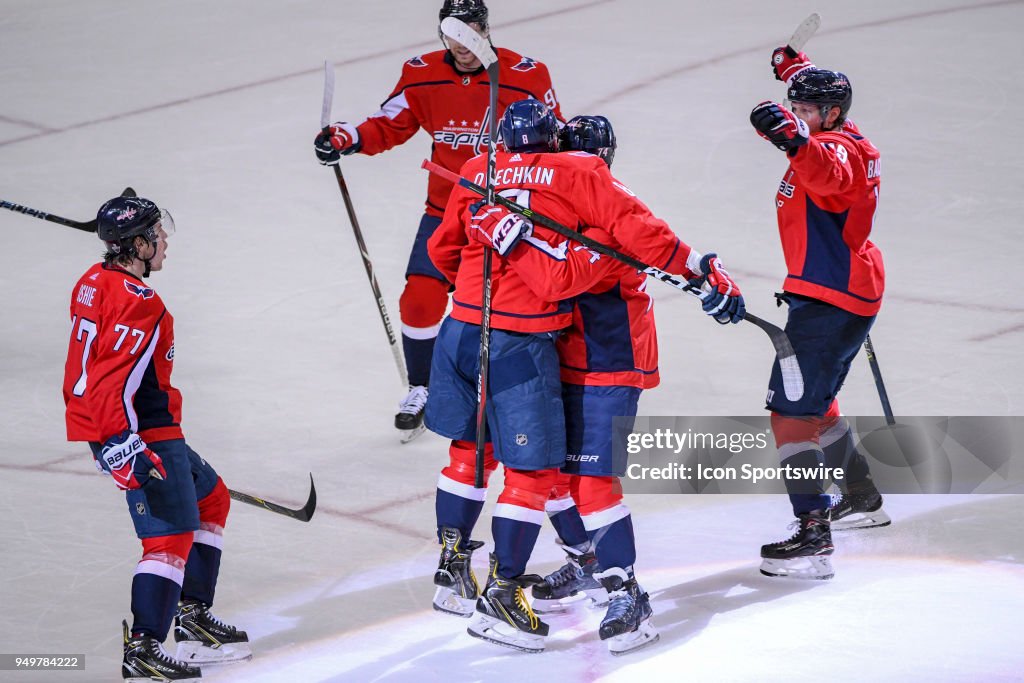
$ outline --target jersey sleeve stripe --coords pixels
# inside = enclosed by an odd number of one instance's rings
[[[409,108],[409,105],[404,90],[400,94],[388,100],[384,103],[379,111],[373,114],[368,118],[377,118],[386,117],[393,120],[403,112]]]

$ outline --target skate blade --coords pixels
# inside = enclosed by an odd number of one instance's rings
[[[830,526],[832,531],[842,531],[883,527],[891,524],[891,518],[882,510],[880,509],[873,512],[853,513],[832,522]]]
[[[198,641],[182,641],[177,644],[176,658],[190,665],[211,665],[231,663],[250,660],[252,656],[252,652],[248,643],[229,643],[215,647],[207,646]]]
[[[476,599],[463,598],[455,594],[451,589],[443,587],[438,587],[433,598],[433,609],[444,614],[464,618],[468,618],[472,616],[475,611]]]
[[[469,635],[494,644],[528,653],[540,653],[544,651],[545,644],[543,636],[525,633],[506,623],[484,614],[477,613],[477,618],[467,629]]]
[[[400,439],[400,443],[405,444],[411,442],[425,431],[425,426],[422,424],[414,428],[406,430],[404,429],[397,429]]]
[[[812,580],[827,580],[834,577],[834,572],[830,560],[827,556],[810,556],[787,559],[763,559],[761,564],[760,571],[764,576]]]
[[[606,641],[610,654],[617,656],[622,656],[658,642],[660,635],[650,619],[645,619],[635,631],[613,637]]]
[[[160,680],[149,676],[134,676],[121,679],[123,683],[151,683]],[[175,679],[175,683],[201,683],[201,675],[196,675],[198,676],[179,679]]]
[[[567,613],[582,605],[591,609],[606,606],[609,600],[608,591],[602,587],[577,592],[575,595],[559,599],[547,599],[533,598],[531,605],[533,611],[538,614],[554,615]]]

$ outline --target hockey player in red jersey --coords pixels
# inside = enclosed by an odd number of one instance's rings
[[[499,207],[488,207],[466,189],[455,189],[441,226],[429,242],[430,254],[438,268],[455,280],[454,311],[442,326],[434,362],[435,387],[426,412],[427,428],[452,439],[449,464],[439,476],[436,507],[439,538],[443,545],[436,580],[435,608],[468,617],[475,597],[478,618],[469,629],[477,637],[528,651],[541,651],[548,629],[527,604],[521,588],[542,583],[541,577],[523,574],[543,519],[545,507],[566,458],[566,427],[555,332],[572,324],[572,297],[593,288],[606,276],[619,279],[618,266]],[[670,272],[699,276],[701,257],[647,210],[634,194],[611,176],[604,161],[590,154],[549,154],[557,148],[555,119],[542,103],[529,100],[510,105],[501,122],[502,139],[509,152],[498,155],[496,191],[563,224],[592,226],[611,243],[632,244],[638,254]],[[495,545],[487,583],[481,594],[471,568],[472,552],[482,544],[469,538],[482,508],[485,490],[473,488],[474,419],[483,250],[492,247],[499,256],[492,275],[491,379],[486,414],[494,450],[484,466],[488,476],[500,461],[505,467],[505,485],[491,522]],[[594,506],[596,526],[623,542],[632,530],[615,494],[614,477],[592,477],[595,486],[580,487],[581,499]],[[609,586],[624,598],[606,618],[618,619],[627,601],[634,608],[629,616],[633,630],[650,616],[646,600],[629,571],[633,560],[608,576]],[[708,312],[725,323],[741,320],[743,309],[738,287],[719,269],[722,288],[709,297]],[[462,176],[480,181],[487,161],[482,155],[465,164]],[[622,635],[608,622],[607,638]],[[525,278],[517,262],[524,259]]]
[[[131,593],[133,625],[124,624],[123,678],[133,680],[192,680],[200,678],[199,664],[235,661],[252,657],[246,633],[220,621],[210,613],[219,572],[223,532],[230,504],[228,489],[212,467],[186,444],[181,427],[181,393],[169,383],[174,357],[173,318],[154,289],[143,279],[164,267],[168,236],[175,228],[170,215],[145,198],[122,196],[107,201],[97,213],[98,234],[108,247],[103,261],[88,269],[72,290],[70,311],[72,326],[63,386],[68,441],[88,441],[98,470],[111,476],[116,486],[125,491],[128,509],[144,551],[133,578]],[[171,657],[162,648],[173,619],[178,658]]]
[[[483,66],[467,48],[441,35],[445,49],[414,57],[405,63],[398,83],[380,109],[361,124],[336,123],[320,132],[315,141],[316,153],[322,164],[337,164],[341,156],[356,153],[375,155],[408,141],[422,128],[432,137],[432,161],[455,172],[470,158],[486,150],[489,101],[489,81]],[[433,347],[448,303],[449,285],[427,255],[427,241],[440,223],[453,185],[445,179],[430,175],[425,210],[415,238],[406,271],[406,285],[399,302],[403,347],[410,385],[409,392],[401,402],[395,422],[405,441],[422,428],[423,411],[427,396]],[[505,48],[496,48],[500,69],[498,104],[499,113],[513,101],[529,97],[545,101],[561,120],[556,97],[546,65]],[[489,36],[488,9],[482,0],[445,0],[438,18],[456,17],[485,36]]]
[[[786,482],[799,528],[789,540],[762,546],[762,572],[771,576],[826,579],[834,574],[828,557],[833,551],[830,520],[855,515],[869,520],[857,526],[877,526],[890,523],[863,456],[856,450],[848,423],[841,415],[836,396],[880,309],[884,286],[884,267],[880,250],[870,241],[880,184],[880,153],[847,117],[852,101],[852,88],[845,74],[816,68],[804,53],[782,46],[773,52],[772,65],[777,79],[787,82],[791,108],[765,101],[754,108],[749,119],[757,132],[787,154],[789,164],[776,194],[779,231],[788,272],[780,298],[790,304],[786,332],[793,345],[804,376],[805,392],[798,402],[786,399],[778,363],[773,367],[766,401],[782,463],[798,467],[823,463],[846,470],[844,497],[832,510],[822,482]]]

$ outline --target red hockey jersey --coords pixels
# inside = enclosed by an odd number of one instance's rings
[[[498,153],[495,191],[566,226],[591,226],[603,229],[630,254],[666,271],[688,275],[692,274],[686,263],[691,250],[627,188],[612,176],[603,160],[586,153],[546,154],[504,153]],[[567,299],[593,287],[592,271],[575,267],[576,261],[569,258],[569,241],[537,224],[532,235],[516,251],[535,249],[551,261],[551,269],[538,269],[528,284],[507,261],[495,258],[492,280],[493,327],[526,333],[563,329],[572,323],[572,305]],[[469,206],[481,199],[475,193],[460,187],[454,190],[443,220],[428,243],[429,254],[436,267],[455,285],[452,316],[465,322],[480,324],[483,246],[468,238]],[[470,160],[461,170],[461,175],[483,186],[486,169],[485,154]]]
[[[67,437],[69,441],[103,442],[125,430],[136,432],[147,442],[181,438],[181,393],[170,384],[174,353],[173,319],[156,292],[143,281],[127,271],[100,263],[93,266],[79,279],[72,293],[70,309],[72,326],[63,386],[66,414]]]
[[[869,239],[877,203],[880,181],[880,158],[878,150],[848,121],[841,131],[817,133],[790,158],[790,166],[780,184],[777,196],[778,223],[788,274],[783,286],[785,291],[824,301],[857,315],[872,316],[879,311],[884,288],[884,267],[881,252]]]
[[[472,73],[462,73],[456,70],[447,49],[412,58],[405,63],[400,80],[379,111],[358,126],[362,154],[374,155],[406,142],[421,128],[432,136],[432,160],[447,169],[457,171],[468,159],[486,150],[488,145],[487,118],[489,107],[489,80],[484,68]],[[562,117],[547,67],[543,63],[503,48],[496,48],[500,67],[497,117],[501,117],[508,105],[521,99],[532,98],[545,102],[561,121]],[[442,216],[453,186],[449,181],[430,174],[425,212],[433,216]]]
[[[605,386],[629,386],[646,389],[659,385],[657,340],[652,300],[646,292],[647,276],[626,265],[570,241],[565,262],[554,262],[537,249],[516,248],[506,259],[538,296],[555,299],[573,296],[572,324],[557,341],[563,383]],[[620,251],[627,250],[605,231],[591,228],[583,231],[586,236]],[[570,289],[559,285],[571,281],[577,285]]]

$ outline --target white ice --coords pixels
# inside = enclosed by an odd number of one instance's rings
[[[784,496],[633,496],[641,583],[651,592],[661,643],[626,657],[612,658],[596,637],[597,611],[553,618],[549,651],[536,657],[512,653],[467,637],[464,622],[432,612],[433,488],[447,445],[433,434],[401,447],[390,425],[401,390],[332,174],[315,163],[310,144],[318,126],[324,58],[337,64],[336,119],[362,120],[387,96],[405,59],[436,48],[437,0],[255,2],[4,0],[0,14],[0,198],[83,221],[127,184],[172,210],[178,223],[165,270],[151,279],[177,319],[175,384],[184,390],[187,439],[235,488],[293,505],[304,500],[307,471],[316,477],[321,505],[308,526],[237,503],[230,518],[216,612],[251,633],[253,661],[205,673],[210,681],[688,680],[1018,681],[1024,666],[1023,502],[1018,496],[890,496],[891,528],[837,536],[834,581],[810,584],[766,579],[757,573],[759,544],[784,537],[790,511]],[[747,113],[759,101],[784,97],[769,71],[769,54],[811,10],[822,12],[823,27],[806,48],[818,65],[845,70],[857,90],[852,115],[884,154],[883,200],[873,235],[887,257],[888,291],[873,337],[895,410],[906,415],[1018,415],[1024,408],[1020,230],[1024,185],[1018,132],[1022,105],[1024,3],[953,0],[677,3],[666,0],[493,0],[493,40],[549,63],[565,114],[605,113],[620,138],[615,173],[699,250],[717,250],[742,286],[752,312],[781,323],[771,295],[784,274],[772,202],[786,160],[751,130]],[[113,483],[96,475],[86,449],[65,441],[61,387],[70,286],[102,251],[90,235],[0,211],[0,483],[0,652],[86,654],[85,672],[0,673],[0,681],[117,680],[121,619],[129,616],[129,584],[140,549]],[[643,396],[641,414],[760,415],[771,359],[767,338],[751,325],[723,328],[703,318],[692,300],[652,282],[659,316],[663,385]],[[422,135],[383,156],[346,158],[343,167],[393,319],[410,242],[421,213],[429,139]],[[879,414],[874,384],[861,356],[842,391],[848,414]],[[546,573],[561,563],[550,529],[544,529],[530,570]],[[477,535],[489,538],[486,513]]]

